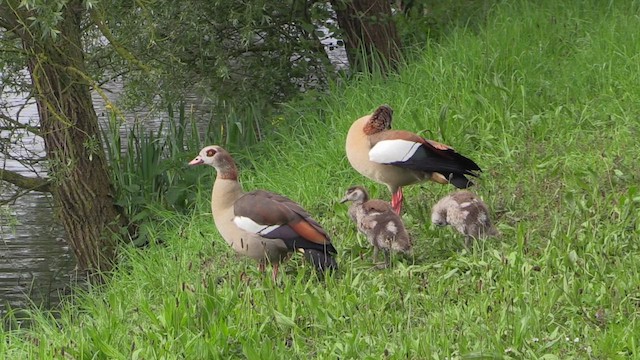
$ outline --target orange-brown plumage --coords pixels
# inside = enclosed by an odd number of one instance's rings
[[[293,223],[289,223],[289,227],[290,225],[296,233],[308,240],[317,244],[325,245],[329,243],[326,234],[319,231],[305,220],[300,220],[299,222]]]

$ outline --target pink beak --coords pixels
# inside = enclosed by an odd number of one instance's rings
[[[203,164],[204,163],[203,159],[199,156],[198,156],[191,161],[188,164],[192,166],[197,165]]]

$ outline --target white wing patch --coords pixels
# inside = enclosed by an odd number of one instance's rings
[[[387,231],[392,232],[390,233],[396,234],[398,229],[397,229],[396,225],[392,222],[388,222],[386,226]]]
[[[483,224],[487,223],[488,218],[486,213],[484,212],[480,212],[478,215],[478,222]]]
[[[416,142],[398,139],[396,140],[384,140],[377,143],[369,152],[369,159],[374,162],[385,164],[385,163],[402,162],[406,161],[412,157],[419,148],[421,144]]]
[[[250,218],[242,216],[235,216],[233,220],[236,225],[243,230],[260,235],[265,235],[281,226],[279,225],[265,225],[259,224],[254,221]]]

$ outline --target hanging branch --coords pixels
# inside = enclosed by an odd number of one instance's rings
[[[118,42],[112,34],[108,26],[104,24],[103,20],[103,16],[96,10],[90,11],[91,18],[104,37],[108,40],[110,44],[121,57],[137,67],[143,71],[148,74],[153,72],[152,68],[145,64]]]
[[[19,198],[24,195],[31,191],[29,190],[22,190],[20,191],[19,191],[15,194],[9,198],[4,200],[0,200],[0,206],[7,205],[5,204],[10,204],[14,202]]]
[[[0,114],[0,119],[6,122],[11,125],[7,127],[2,127],[1,130],[22,129],[26,130],[36,135],[40,136],[40,131],[39,127],[37,127],[26,124],[21,123],[14,119],[10,117],[3,114]]]
[[[16,172],[4,169],[0,169],[0,181],[5,181],[14,185],[22,189],[29,191],[48,192],[52,192],[52,184],[50,180],[46,178],[38,178],[40,177],[33,178],[24,176]]]

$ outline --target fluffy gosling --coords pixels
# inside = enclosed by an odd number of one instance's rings
[[[358,230],[366,236],[370,244],[374,247],[373,262],[377,264],[378,251],[383,250],[385,258],[384,267],[390,265],[389,252],[394,251],[404,253],[409,253],[412,247],[412,243],[401,218],[386,201],[374,199],[370,200],[366,190],[361,186],[354,186],[347,190],[344,197],[340,202],[343,203],[348,201],[352,202],[348,211],[350,217],[357,226]]]
[[[432,214],[431,219],[433,224],[440,226],[450,225],[465,236],[465,247],[469,248],[474,240],[484,238],[491,236],[499,236],[499,232],[492,223],[488,208],[480,198],[470,191],[462,190],[450,194],[444,197],[437,202],[432,209]]]

